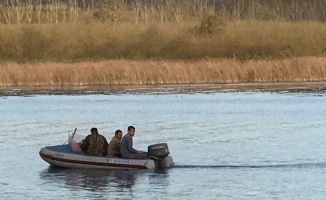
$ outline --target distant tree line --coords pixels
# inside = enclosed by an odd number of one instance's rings
[[[326,0],[0,0],[0,22],[5,23],[44,23],[55,22],[76,21],[87,18],[96,19],[102,19],[114,21],[118,18],[116,13],[124,10],[124,14],[132,12],[135,14],[133,21],[138,22],[146,22],[155,15],[159,15],[158,19],[162,22],[171,21],[178,21],[183,19],[187,19],[200,14],[205,10],[212,10],[227,19],[234,20],[252,19],[263,20],[303,21],[326,21]]]

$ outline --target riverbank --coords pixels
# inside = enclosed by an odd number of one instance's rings
[[[152,94],[160,95],[161,94],[192,94],[201,93],[232,92],[265,92],[288,93],[322,95],[326,94],[326,82],[299,82],[295,83],[256,83],[234,84],[199,84],[177,85],[156,85],[146,86],[142,85],[128,86],[76,86],[54,87],[0,87],[0,97],[13,96],[24,96],[47,95],[118,95],[131,94],[135,95]]]

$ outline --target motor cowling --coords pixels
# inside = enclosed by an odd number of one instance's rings
[[[149,157],[164,158],[168,156],[169,155],[169,151],[168,146],[166,143],[158,143],[160,144],[155,144],[148,146],[148,155]]]
[[[149,158],[154,160],[156,169],[166,169],[164,168],[168,167],[167,165],[167,156],[168,156],[170,152],[169,153],[168,145],[165,143],[158,143],[160,144],[155,144],[148,146],[148,156]]]

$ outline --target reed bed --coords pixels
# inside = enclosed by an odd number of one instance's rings
[[[61,63],[43,63],[27,64],[7,63],[0,66],[0,86],[66,86],[103,85],[111,86],[118,85],[139,85],[162,84],[195,84],[218,83],[238,83],[255,82],[259,83],[268,82],[291,82],[314,81],[326,81],[326,58],[322,57],[304,57],[302,58],[295,58],[275,60],[251,60],[242,62],[234,59],[187,61],[143,61],[115,60],[95,62]]]
[[[203,1],[193,0],[189,1],[177,0],[145,0],[127,1],[121,0],[99,1],[69,0],[64,2],[56,0],[41,1],[37,0],[22,1],[10,0],[0,0],[0,86],[16,86],[41,85],[45,86],[72,85],[117,85],[150,84],[225,83],[256,82],[313,81],[324,81],[326,43],[325,2],[320,0],[315,0],[309,3],[280,1],[254,0],[219,1],[211,0]]]
[[[267,21],[224,21],[218,18],[203,18],[181,23],[163,23],[143,24],[123,23],[114,25],[104,22],[88,23],[36,24],[32,25],[26,24],[0,25],[0,61],[28,62],[49,61],[61,62],[66,61],[93,61],[113,59],[151,60],[214,59],[234,58],[242,60],[251,59],[268,59],[324,55],[326,50],[326,24],[319,22],[289,22]]]

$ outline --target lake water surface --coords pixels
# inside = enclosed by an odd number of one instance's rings
[[[0,180],[0,199],[211,199],[324,199],[326,192],[326,126],[325,121],[326,113],[326,96],[310,94],[286,94],[263,92],[250,92],[228,93],[218,92],[207,94],[152,94],[138,95],[134,94],[106,95],[54,96],[0,97],[0,170],[2,174]],[[135,149],[147,150],[147,146],[154,143],[167,142],[176,167],[163,172],[135,170],[65,170],[52,168],[38,156],[41,147],[66,143],[68,134],[77,126],[77,134],[88,135],[91,127],[97,127],[100,133],[110,140],[115,130],[120,128],[125,133],[128,125],[136,126],[136,134],[134,138]]]

